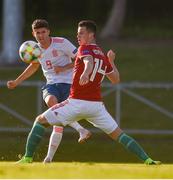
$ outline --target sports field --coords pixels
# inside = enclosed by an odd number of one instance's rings
[[[16,165],[15,161],[19,160],[18,155],[24,153],[24,151],[27,134],[18,133],[14,132],[1,133],[0,140],[1,147],[0,150],[0,178],[18,178],[22,179],[31,178],[39,178],[43,179],[48,178],[100,178],[153,178],[173,178],[173,158],[172,154],[173,150],[173,139],[172,135],[132,135],[140,143],[153,159],[160,160],[164,163],[159,166],[148,166],[144,165],[133,155],[125,150],[119,143],[115,143],[106,136],[94,133],[90,140],[86,144],[80,145],[77,143],[78,133],[69,134],[65,133],[62,142],[54,159],[56,163],[45,165],[41,163],[47,151],[48,140],[49,136],[45,136],[44,140],[38,150],[35,157],[36,163],[25,165]],[[119,67],[121,75],[121,82],[141,81],[142,82],[172,82],[173,73],[172,68],[173,63],[172,58],[173,58],[172,43],[166,45],[162,43],[149,44],[143,44],[139,45],[134,43],[133,45],[126,43],[126,45],[121,44],[117,47],[112,45],[113,49],[117,49],[117,63]],[[129,98],[123,95],[122,117],[121,128],[162,129],[168,129],[172,130],[173,124],[172,118],[164,116],[156,111],[151,110],[144,105]],[[1,103],[15,110],[33,121],[36,115],[36,94],[34,88],[20,87],[12,92],[5,87],[1,87]],[[139,93],[153,100],[165,108],[172,112],[173,108],[173,102],[172,89],[163,90],[153,90],[139,90]],[[27,127],[16,118],[0,109],[1,115],[0,126],[3,127]],[[0,71],[1,80],[7,80],[12,79],[22,72],[23,68],[5,68]],[[104,101],[110,112],[114,115],[114,103],[112,93]],[[38,74],[28,80],[43,80],[42,75]],[[87,128],[89,124],[84,124]]]
[[[102,134],[95,134],[84,144],[77,144],[78,133],[71,135],[65,132],[63,140],[54,158],[54,163],[48,164],[43,164],[42,161],[46,154],[48,142],[48,137],[46,136],[38,148],[34,158],[34,163],[21,165],[22,164],[15,164],[16,161],[19,160],[18,155],[24,153],[26,137],[25,135],[17,135],[13,137],[1,136],[0,141],[1,147],[0,158],[1,156],[0,169],[0,178],[58,178],[74,178],[72,179],[81,178],[81,179],[88,178],[136,178],[173,178],[173,168],[172,161],[173,163],[172,154],[173,148],[172,143],[173,141],[171,136],[164,136],[160,137],[150,136],[143,137],[139,136],[133,136],[144,148],[151,156],[154,159],[162,161],[162,165],[154,166],[149,166],[145,165],[131,153],[126,151],[120,144],[111,140]]]
[[[83,163],[77,162],[63,163],[65,162],[48,164],[37,163],[20,165],[13,162],[0,162],[0,178],[19,178],[17,179],[25,178],[23,179],[32,178],[39,178],[43,179],[50,178],[55,178],[57,179],[62,178],[79,179],[77,178],[83,179],[88,178],[90,179],[95,178],[99,179],[108,178],[132,178],[130,179],[137,178],[158,178],[156,179],[165,178],[173,178],[173,165],[168,165],[168,164],[156,166],[148,166],[141,164],[131,164],[125,163],[127,164],[115,163]]]

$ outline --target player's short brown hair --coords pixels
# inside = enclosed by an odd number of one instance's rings
[[[51,29],[49,27],[49,23],[44,19],[37,19],[33,21],[32,25],[32,29],[35,29],[44,28]]]
[[[94,33],[95,34],[96,34],[97,28],[97,26],[95,22],[91,20],[83,20],[78,23],[78,27],[86,27],[87,30]]]

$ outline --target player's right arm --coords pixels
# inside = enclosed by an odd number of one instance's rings
[[[80,77],[79,83],[81,86],[87,84],[89,81],[89,76],[92,72],[94,64],[93,59],[93,57],[91,56],[86,56],[83,58],[84,66],[84,70]]]
[[[7,86],[9,89],[13,89],[15,88],[25,80],[27,79],[35,73],[38,69],[40,65],[39,63],[31,63],[23,72],[23,73],[18,76],[15,80],[11,80],[7,82]]]

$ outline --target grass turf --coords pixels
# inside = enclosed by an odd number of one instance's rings
[[[129,178],[133,179],[138,178],[151,178],[149,179],[156,178],[160,179],[163,178],[173,178],[173,164],[169,165],[149,166],[143,164],[113,163],[88,163],[72,162],[68,163],[66,162],[47,164],[46,165],[41,163],[26,164],[20,165],[22,164],[14,164],[14,162],[4,162],[0,164],[1,168],[0,173],[0,178],[16,178],[21,179],[28,178],[37,178],[41,179],[52,178],[60,179],[61,178],[84,179],[91,178],[95,179],[114,178],[114,179],[119,178]]]

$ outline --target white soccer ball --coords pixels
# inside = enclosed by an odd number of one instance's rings
[[[42,53],[42,51],[38,45],[35,41],[26,41],[23,43],[22,44],[19,49],[19,55],[22,61],[26,63],[38,62],[41,57]]]

